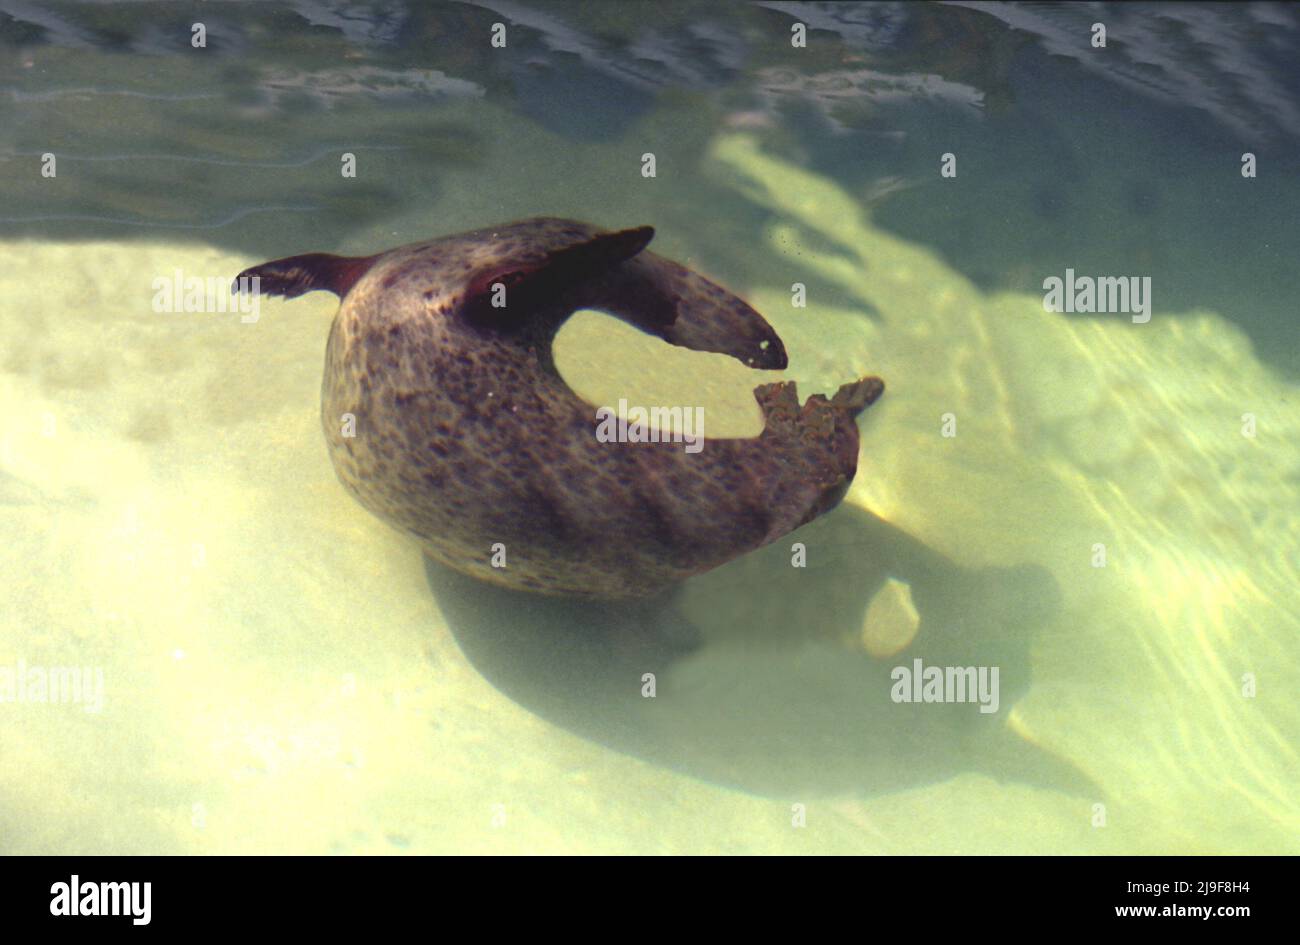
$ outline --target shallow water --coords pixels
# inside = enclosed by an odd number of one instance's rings
[[[1300,331],[1296,331],[1300,16],[1286,6],[1029,8],[946,5],[695,4],[331,3],[39,5],[0,16],[0,512],[7,597],[0,620],[0,852],[495,852],[1296,853],[1300,703]],[[859,474],[840,508],[795,534],[644,605],[595,605],[508,595],[425,563],[415,543],[364,512],[335,480],[320,431],[319,382],[334,296],[262,301],[255,321],[236,312],[155,312],[156,278],[228,279],[259,261],[311,250],[354,254],[541,214],[657,229],[654,247],[744,295],[782,335],[802,396],[876,373],[888,390],[862,417]],[[591,403],[703,403],[712,435],[751,435],[762,421],[748,391],[767,379],[722,358],[670,348],[598,313],[580,313],[560,336],[558,366]],[[1046,312],[1043,281],[1077,274],[1150,277],[1150,316]],[[894,702],[893,669],[924,665],[998,668],[998,705]],[[69,702],[41,698],[31,682],[63,667],[85,668],[86,688]],[[1105,50],[1088,44],[1097,19],[1110,30]],[[795,22],[808,24],[806,49],[790,46]]]

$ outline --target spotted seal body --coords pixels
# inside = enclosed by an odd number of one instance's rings
[[[313,254],[274,261],[246,270],[239,278],[259,277],[261,292],[295,297],[313,289],[331,289],[343,300],[330,331],[322,392],[322,421],[332,461],[343,485],[371,512],[416,537],[434,560],[496,584],[549,594],[612,599],[646,596],[779,538],[838,504],[855,474],[859,444],[855,416],[884,390],[877,377],[846,384],[829,400],[818,394],[800,406],[793,383],[765,384],[754,392],[767,422],[758,438],[708,439],[697,453],[676,442],[600,442],[595,408],[578,398],[555,370],[551,342],[568,315],[585,307],[607,312],[675,345],[731,355],[756,368],[785,368],[785,348],[771,327],[748,304],[690,270],[645,250],[654,232],[648,227],[612,232],[567,219],[536,219],[405,246],[366,259]]]

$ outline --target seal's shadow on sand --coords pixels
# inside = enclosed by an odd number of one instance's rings
[[[504,694],[548,721],[609,747],[704,779],[761,794],[878,793],[931,783],[969,771],[1092,797],[1097,790],[1076,768],[1012,735],[1005,726],[1007,712],[1029,686],[1029,647],[1039,628],[1060,604],[1053,578],[1037,567],[966,571],[877,518],[847,504],[784,539],[653,600],[636,604],[583,602],[541,597],[486,585],[425,559],[428,581],[462,650],[478,671]],[[894,703],[890,671],[920,658],[926,666],[998,666],[1000,687],[998,712],[982,714],[976,704]],[[876,660],[854,645],[872,597],[890,576],[909,583],[921,625],[910,645],[892,656]],[[806,545],[807,567],[791,567],[792,543]],[[655,697],[644,696],[646,674],[654,674]]]

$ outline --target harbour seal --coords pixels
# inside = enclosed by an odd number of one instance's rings
[[[654,234],[649,226],[610,232],[573,220],[539,218],[405,246],[365,258],[316,253],[279,259],[243,271],[234,285],[256,277],[261,292],[291,298],[322,288],[342,299],[328,339],[322,394],[322,422],[333,466],[346,489],[374,514],[417,538],[430,557],[458,571],[507,587],[554,595],[607,599],[642,598],[778,539],[838,504],[855,474],[860,443],[855,417],[884,391],[880,378],[868,377],[843,385],[831,399],[816,394],[800,406],[793,383],[766,384],[754,390],[766,424],[757,438],[708,439],[697,453],[676,442],[603,442],[596,436],[597,412],[574,393],[556,371],[551,344],[563,322],[577,309],[602,310],[674,345],[730,355],[755,368],[782,369],[788,362],[783,344],[769,324],[745,302],[702,276],[645,249]]]

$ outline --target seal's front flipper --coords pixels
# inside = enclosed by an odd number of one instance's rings
[[[370,268],[377,257],[345,257],[322,253],[311,253],[271,261],[245,270],[238,275],[232,287],[232,293],[249,290],[267,295],[295,298],[313,290],[326,290],[334,293],[341,299]]]
[[[533,315],[547,311],[564,300],[580,298],[585,287],[601,281],[612,271],[642,251],[655,235],[652,227],[644,226],[613,232],[591,232],[572,235],[561,233],[555,243],[542,250],[516,254],[476,274],[467,286],[462,311],[465,317],[476,324],[501,330],[523,327]],[[671,320],[670,310],[665,316]]]

